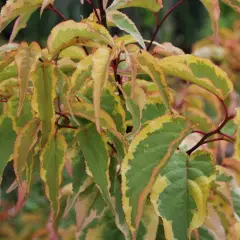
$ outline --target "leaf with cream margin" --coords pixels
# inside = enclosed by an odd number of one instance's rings
[[[81,60],[85,58],[87,56],[86,53],[82,47],[76,46],[71,46],[67,48],[62,51],[59,55],[59,57],[67,57],[74,60]]]
[[[238,12],[240,12],[240,1],[238,0],[222,0],[223,2],[227,4],[232,8]]]
[[[41,16],[43,12],[46,7],[51,4],[52,5],[53,4],[55,0],[42,0],[42,4],[40,14]]]
[[[14,144],[16,138],[16,134],[14,130],[13,129],[13,124],[11,118],[1,115],[0,118],[0,153],[1,151],[0,160],[0,184],[1,184],[3,172],[7,164],[10,159],[13,152]]]
[[[121,170],[122,178],[123,206],[127,222],[132,233],[134,239],[136,239],[136,232],[139,226],[145,201],[157,177],[159,171],[168,161],[183,139],[191,132],[191,128],[184,118],[178,116],[164,115],[147,123],[145,127],[137,134],[130,144],[128,152],[123,161]]]
[[[150,76],[153,81],[158,85],[161,96],[166,107],[170,112],[171,110],[171,101],[169,91],[164,74],[163,75],[162,69],[158,64],[157,59],[147,52],[143,50],[142,50],[138,57],[137,56],[138,63],[143,71]]]
[[[207,10],[210,16],[212,23],[212,28],[215,34],[216,39],[217,41],[218,35],[218,27],[219,29],[218,23],[220,16],[220,11],[219,0],[201,0],[201,1]]]
[[[107,8],[107,13],[108,11],[117,10],[122,8],[133,7],[138,7],[145,8],[151,11],[157,12],[163,7],[162,0],[148,0],[150,1],[142,0],[114,0],[112,4]]]
[[[55,119],[56,119],[54,107],[54,100],[56,96],[56,85],[57,81],[56,78],[55,65],[49,62],[39,63],[38,68],[31,75],[31,79],[33,83],[34,90],[32,100],[32,107],[37,114],[37,116],[41,121],[41,130],[42,134],[41,139],[41,146],[43,147],[46,143],[48,139],[49,135],[54,134],[55,130]]]
[[[17,17],[23,13],[24,13],[27,11],[34,11],[39,7],[41,6],[42,2],[42,0],[8,0],[5,5],[1,8],[0,19],[0,32],[12,21]]]
[[[76,22],[72,20],[68,20],[59,24],[53,28],[49,37],[48,36],[47,45],[49,51],[53,57],[55,56],[64,49],[74,44],[90,42],[103,44],[106,45],[114,46],[114,41],[109,33],[106,28],[101,25],[100,24],[88,21]]]
[[[14,170],[18,181],[21,186],[22,184],[22,173],[24,170],[27,163],[27,160],[30,153],[38,139],[38,132],[40,128],[40,123],[39,119],[33,119],[25,125],[19,133],[16,139],[14,146],[13,156]]]
[[[100,47],[102,48],[97,49],[94,54],[93,57],[92,75],[93,83],[93,100],[95,116],[97,130],[98,130],[99,133],[101,131],[100,126],[100,117],[101,99],[101,95],[102,91],[106,84],[108,79],[109,70],[111,61],[111,51],[109,48],[105,47]]]
[[[51,204],[51,207],[56,217],[59,211],[60,188],[61,183],[62,179],[62,172],[64,167],[67,148],[67,145],[63,136],[59,132],[55,136],[50,134],[48,140],[43,149],[40,155],[40,164],[41,162],[40,170],[40,174],[42,179],[45,184],[45,191],[48,198]]]
[[[184,55],[185,54],[183,50],[172,45],[173,44],[169,42],[165,42],[161,44],[156,43],[158,44],[156,44],[157,46],[153,49],[153,53],[156,54],[162,55],[165,56],[182,55]]]
[[[107,140],[106,136],[102,133],[101,136],[97,131],[95,125],[91,124],[83,129],[80,129],[77,134],[77,140],[78,140],[86,162],[86,164],[90,172],[104,199],[110,208],[110,209],[114,209],[113,208],[109,191],[110,185],[109,174],[109,170],[110,158],[108,154],[107,147]]]
[[[35,8],[32,12],[32,10],[28,12],[21,14],[17,19],[14,24],[14,26],[10,37],[9,42],[13,42],[13,41],[21,29],[24,29],[27,25],[27,23],[31,16],[35,10]]]
[[[158,67],[162,70],[164,74],[171,76],[177,77],[195,84],[207,90],[216,95],[221,99],[224,100],[233,89],[233,85],[225,72],[221,69],[215,65],[209,60],[197,57],[190,55],[182,55],[180,56],[173,56],[167,57],[157,61],[158,63]]]
[[[135,24],[127,15],[121,12],[113,10],[114,11],[108,11],[107,14],[107,20],[120,29],[130,34],[142,47],[143,49],[147,48],[145,46],[144,40],[142,37]]]
[[[16,65],[17,63],[18,73],[18,78],[20,87],[19,90],[19,104],[17,114],[19,116],[21,112],[28,88],[29,80],[31,72],[35,70],[37,63],[38,60],[41,55],[41,50],[40,46],[36,43],[34,42],[29,45],[25,42],[22,42],[15,57]]]
[[[151,200],[158,215],[162,217],[165,231],[165,236],[167,240],[175,239],[177,240],[188,239],[192,231],[196,228],[200,227],[205,221],[207,213],[207,202],[210,192],[210,185],[215,177],[215,171],[213,157],[208,151],[197,151],[189,157],[183,152],[175,152],[163,169],[161,169],[157,179],[153,187],[151,195]]]
[[[5,44],[0,47],[0,70],[2,71],[10,64],[14,62],[14,60],[17,50],[19,46],[19,44],[13,43],[7,43],[9,44]]]

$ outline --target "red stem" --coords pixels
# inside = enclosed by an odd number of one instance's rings
[[[148,46],[147,49],[147,51],[149,51],[153,43],[153,42],[155,39],[160,28],[165,21],[172,12],[185,0],[179,0],[179,2],[177,3],[171,8],[169,10],[163,18],[157,25],[155,31],[153,33],[151,41]]]
[[[58,14],[56,15],[60,15],[59,16],[62,20],[63,21],[67,21],[67,19],[64,15],[64,14],[61,13],[58,9],[53,6],[53,4],[51,4],[46,8],[56,13]]]

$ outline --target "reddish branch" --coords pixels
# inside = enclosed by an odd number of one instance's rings
[[[226,105],[223,100],[222,100],[218,98],[222,105],[224,110],[224,115],[225,115],[224,119],[218,127],[214,130],[207,133],[200,131],[195,131],[193,132],[197,132],[203,135],[203,136],[198,143],[189,150],[187,152],[188,155],[192,155],[190,154],[202,145],[211,142],[224,140],[227,141],[234,141],[234,138],[228,135],[221,132],[222,128],[226,125],[227,122],[235,117],[234,115],[229,116],[228,113],[228,111]],[[208,140],[206,139],[216,134],[220,134],[221,136],[221,137],[213,139]]]
[[[101,18],[101,24],[106,28],[107,28],[107,24],[106,13],[104,9],[103,2],[103,0],[98,0],[99,7]]]
[[[156,21],[157,25],[155,31],[153,32],[151,41],[148,46],[147,49],[149,51],[153,43],[153,42],[155,39],[160,28],[165,21],[172,12],[185,0],[179,0],[179,2],[177,3],[171,8],[169,10],[160,22],[159,22],[157,18]],[[154,15],[155,17],[156,19],[156,15]]]
[[[47,8],[48,9],[54,12],[58,15],[59,15],[59,16],[62,20],[63,21],[67,21],[67,19],[58,9],[53,6],[53,4],[49,4]]]

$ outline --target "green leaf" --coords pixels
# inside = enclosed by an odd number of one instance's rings
[[[0,15],[0,32],[13,20],[18,16],[28,11],[34,11],[39,7],[41,6],[42,2],[42,0],[8,0],[4,6],[2,7]]]
[[[227,4],[232,8],[238,12],[240,12],[240,1],[238,0],[222,0],[223,2]]]
[[[143,48],[143,49],[147,48],[145,46],[144,40],[137,28],[133,21],[125,14],[121,12],[117,11],[108,11],[107,14],[107,18],[112,24],[116,26],[120,29],[130,34]]]
[[[1,154],[0,159],[0,184],[1,182],[4,169],[8,162],[11,158],[13,151],[14,143],[16,138],[16,134],[14,130],[13,131],[13,126],[11,118],[6,117],[2,115],[1,117],[0,115],[0,150]]]
[[[30,97],[31,96],[27,95],[23,105],[22,110],[19,117],[17,115],[17,111],[19,104],[19,99],[17,96],[13,96],[9,99],[8,100],[7,105],[7,109],[6,114],[12,119],[13,123],[13,128],[16,132],[17,134],[34,116],[31,106]]]
[[[165,78],[162,71],[161,67],[158,66],[157,61],[152,55],[147,52],[143,50],[142,51],[138,56],[138,62],[142,70],[151,77],[152,80],[158,85],[160,93],[162,97],[164,103],[169,111],[171,111],[171,103],[169,91]]]
[[[22,42],[15,57],[16,65],[17,63],[18,73],[18,78],[20,86],[19,91],[19,104],[17,112],[18,118],[21,112],[28,88],[28,84],[31,72],[35,70],[37,63],[38,60],[41,55],[41,50],[40,46],[36,43],[34,42],[29,45],[25,42]]]
[[[108,31],[102,25],[92,22],[74,22],[73,20],[69,20],[59,24],[53,28],[47,42],[48,49],[54,58],[60,51],[61,51],[71,45],[74,45],[74,43],[84,43],[93,41],[98,42],[102,44],[113,46],[114,45],[114,41]]]
[[[236,130],[236,140],[234,144],[235,151],[234,152],[235,158],[240,161],[240,108],[238,108],[236,109],[236,113],[235,122],[237,127]]]
[[[236,190],[231,190],[231,195],[233,203],[234,210],[235,212],[238,216],[239,218],[240,216],[240,193],[238,189],[238,191]]]
[[[99,133],[101,131],[100,126],[100,117],[101,99],[101,95],[102,91],[106,84],[108,79],[109,69],[111,61],[111,51],[109,48],[105,47],[101,47],[96,50],[93,56],[92,78],[93,80],[93,100],[95,116],[97,130],[98,130]]]
[[[17,77],[18,73],[17,71],[17,67],[14,63],[13,65],[10,65],[4,68],[0,73],[0,82],[4,81],[4,80],[12,78]]]
[[[231,182],[233,178],[232,176],[228,176],[224,174],[218,174],[216,177],[216,181],[223,182]]]
[[[179,56],[172,56],[164,58],[158,61],[158,66],[166,75],[173,76],[180,78],[184,80],[189,81],[207,90],[216,95],[223,100],[227,97],[230,92],[232,91],[233,87],[232,83],[225,72],[215,65],[209,60],[201,58],[196,57],[191,55],[183,55]]]
[[[123,202],[123,206],[127,221],[131,231],[136,238],[136,232],[139,226],[145,200],[148,195],[160,169],[167,163],[169,159],[186,135],[191,132],[191,127],[186,123],[184,118],[176,116],[165,115],[148,123],[135,137],[130,144],[128,152],[123,161],[122,168],[122,182]]]
[[[184,152],[176,152],[171,158],[163,169],[161,169],[158,177],[154,185],[151,196],[151,200],[158,215],[162,217],[164,226],[166,239],[180,239],[178,240],[188,239],[191,233],[194,229],[199,227],[204,223],[207,212],[207,201],[210,191],[210,182],[215,178],[215,173],[213,157],[209,152],[203,151],[197,151],[189,157]]]
[[[51,204],[52,209],[56,217],[57,216],[59,209],[60,187],[62,179],[62,172],[64,167],[67,147],[64,137],[58,133],[59,134],[49,136],[48,140],[43,149],[40,156],[41,167],[40,171],[41,177],[45,184],[45,188],[46,194]]]
[[[16,139],[14,146],[13,156],[14,164],[14,170],[19,183],[22,184],[22,173],[24,170],[27,163],[27,160],[30,153],[38,139],[38,134],[40,123],[39,119],[33,119],[25,125],[19,133]]]
[[[226,124],[221,130],[222,133],[227,134],[231,136],[234,135],[235,131],[236,131],[237,127],[234,121],[235,120],[229,120]]]
[[[31,16],[35,10],[36,9],[29,11],[20,15],[15,22],[14,25],[9,41],[9,42],[13,42],[13,41],[21,29],[24,29],[27,25],[27,23]]]
[[[133,7],[138,7],[145,8],[151,11],[157,12],[158,11],[163,7],[162,0],[148,0],[150,1],[142,0],[114,0],[112,4],[108,7],[107,11],[117,10],[122,8]]]
[[[107,148],[107,141],[106,137],[102,134],[100,135],[97,131],[95,125],[86,126],[86,127],[78,132],[77,137],[87,165],[90,172],[104,199],[108,205],[112,208],[111,198],[109,192],[110,185],[109,176],[109,169],[110,159],[108,155]]]
[[[32,107],[41,121],[41,129],[42,133],[41,146],[43,147],[46,143],[49,135],[54,134],[55,130],[55,119],[54,100],[56,96],[56,81],[57,83],[55,72],[55,65],[52,63],[44,62],[39,65],[36,71],[32,73],[31,78],[33,83],[34,89],[32,100]]]
[[[215,33],[216,37],[218,37],[218,23],[220,16],[220,11],[219,0],[201,0],[201,1],[207,10],[210,16],[212,23],[212,28]]]

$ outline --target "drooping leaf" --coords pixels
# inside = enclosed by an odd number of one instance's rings
[[[165,167],[161,169],[158,177],[154,185],[151,196],[151,200],[158,215],[162,217],[165,231],[165,236],[167,240],[174,239],[188,239],[191,233],[194,229],[199,227],[204,223],[207,212],[206,204],[210,191],[210,184],[215,175],[213,157],[210,153],[203,151],[199,151],[188,157],[184,152],[176,152],[171,158]]]
[[[59,210],[60,186],[62,179],[62,173],[65,162],[66,153],[67,145],[63,136],[59,132],[55,135],[50,135],[40,155],[41,168],[40,171],[41,177],[45,184],[45,188],[46,194],[51,204],[52,209],[56,217]]]
[[[136,230],[138,229],[142,213],[145,200],[150,191],[159,171],[167,162],[176,149],[187,134],[191,131],[191,127],[186,123],[184,118],[176,116],[165,115],[149,122],[138,134],[132,141],[127,154],[123,161],[122,168],[122,182],[123,202],[123,206],[127,221],[131,231],[136,238]]]
[[[227,4],[231,7],[238,12],[240,12],[240,1],[238,0],[222,0],[223,2]]]
[[[27,25],[27,23],[35,9],[33,10],[32,10],[28,12],[22,13],[17,19],[14,24],[14,26],[10,37],[9,42],[13,42],[13,41],[17,35],[20,30],[25,28]]]
[[[70,20],[59,24],[53,28],[47,42],[48,49],[50,53],[54,56],[56,55],[62,50],[75,43],[84,43],[87,41],[91,42],[89,41],[98,42],[107,45],[113,46],[114,45],[114,41],[109,33],[102,25],[92,22],[75,22],[71,20]]]
[[[82,48],[78,46],[71,46],[65,49],[60,53],[59,57],[66,57],[70,58],[74,60],[81,60],[83,59],[87,56],[83,48]]]
[[[16,134],[14,130],[13,131],[13,126],[11,118],[5,117],[3,114],[0,118],[0,162],[0,182],[1,184],[2,176],[3,172],[5,167],[10,159],[11,156],[13,152],[14,143],[16,138]]]
[[[38,60],[41,55],[41,50],[40,46],[36,43],[34,42],[29,45],[25,42],[21,43],[21,44],[15,57],[15,59],[18,69],[18,78],[20,86],[19,97],[19,104],[17,112],[18,117],[19,116],[21,112],[26,95],[26,93],[28,88],[28,84],[31,72],[34,71]]]
[[[101,99],[101,95],[102,91],[106,84],[107,83],[109,70],[111,59],[111,52],[109,48],[105,47],[100,47],[102,48],[97,49],[93,56],[92,78],[93,80],[93,100],[94,108],[96,123],[97,130],[100,132],[101,131],[100,126],[100,117]]]
[[[201,0],[201,1],[207,10],[210,16],[212,23],[212,28],[215,33],[216,37],[218,37],[218,23],[220,15],[220,11],[219,0]]]
[[[19,133],[16,139],[14,146],[13,156],[14,164],[14,170],[17,178],[20,184],[22,184],[22,173],[24,170],[27,163],[27,160],[32,149],[37,141],[37,137],[39,129],[40,123],[39,119],[33,119],[24,126],[24,127]]]
[[[151,0],[146,2],[145,0],[114,0],[112,4],[108,7],[107,11],[117,10],[122,8],[133,7],[139,7],[148,9],[151,11],[157,12],[158,11],[163,7],[162,0]]]
[[[5,5],[2,7],[0,15],[0,32],[13,20],[18,16],[27,11],[31,11],[30,10],[34,11],[39,7],[41,6],[42,2],[42,0],[8,0]]]
[[[145,45],[144,40],[141,35],[133,21],[125,14],[121,12],[112,10],[114,11],[108,11],[107,14],[107,19],[116,26],[120,29],[130,34],[144,49],[146,48]]]
[[[42,4],[40,14],[41,16],[45,8],[49,5],[54,3],[54,0],[42,0]]]
[[[109,176],[109,170],[110,158],[107,151],[107,141],[106,137],[102,134],[100,135],[97,131],[95,125],[92,124],[88,127],[86,127],[78,132],[77,137],[87,165],[90,172],[104,199],[108,205],[112,208],[111,198],[109,192],[110,185]]]
[[[30,98],[28,95],[26,98],[23,105],[22,110],[19,117],[17,115],[17,111],[19,104],[19,97],[15,96],[13,96],[9,99],[8,100],[7,105],[7,109],[6,114],[12,119],[13,123],[13,128],[16,132],[17,134],[34,116],[31,106]]]
[[[209,60],[200,58],[190,55],[183,55],[179,56],[172,56],[164,58],[158,61],[158,65],[161,70],[167,75],[174,76],[193,83],[211,92],[216,95],[221,99],[225,99],[231,91],[232,91],[233,87],[232,83],[225,72],[215,65]]]
[[[161,44],[157,44],[156,42],[156,46],[153,50],[153,53],[156,54],[158,54],[164,56],[182,55],[184,55],[185,54],[183,50],[172,45],[173,44],[169,42],[165,42]]]
[[[47,141],[49,135],[53,134],[55,130],[55,121],[54,100],[56,96],[56,92],[55,91],[56,87],[56,83],[55,66],[53,63],[43,62],[45,63],[40,64],[36,70],[32,73],[31,78],[33,83],[34,89],[32,101],[32,107],[41,121],[41,129],[42,133],[41,146],[43,147]]]
[[[156,60],[152,55],[145,51],[143,51],[139,54],[138,58],[138,62],[143,71],[150,76],[153,81],[158,85],[160,93],[164,102],[164,103],[169,111],[171,111],[171,107],[170,102],[171,102],[170,97],[169,90],[164,76],[161,68],[158,64]]]

